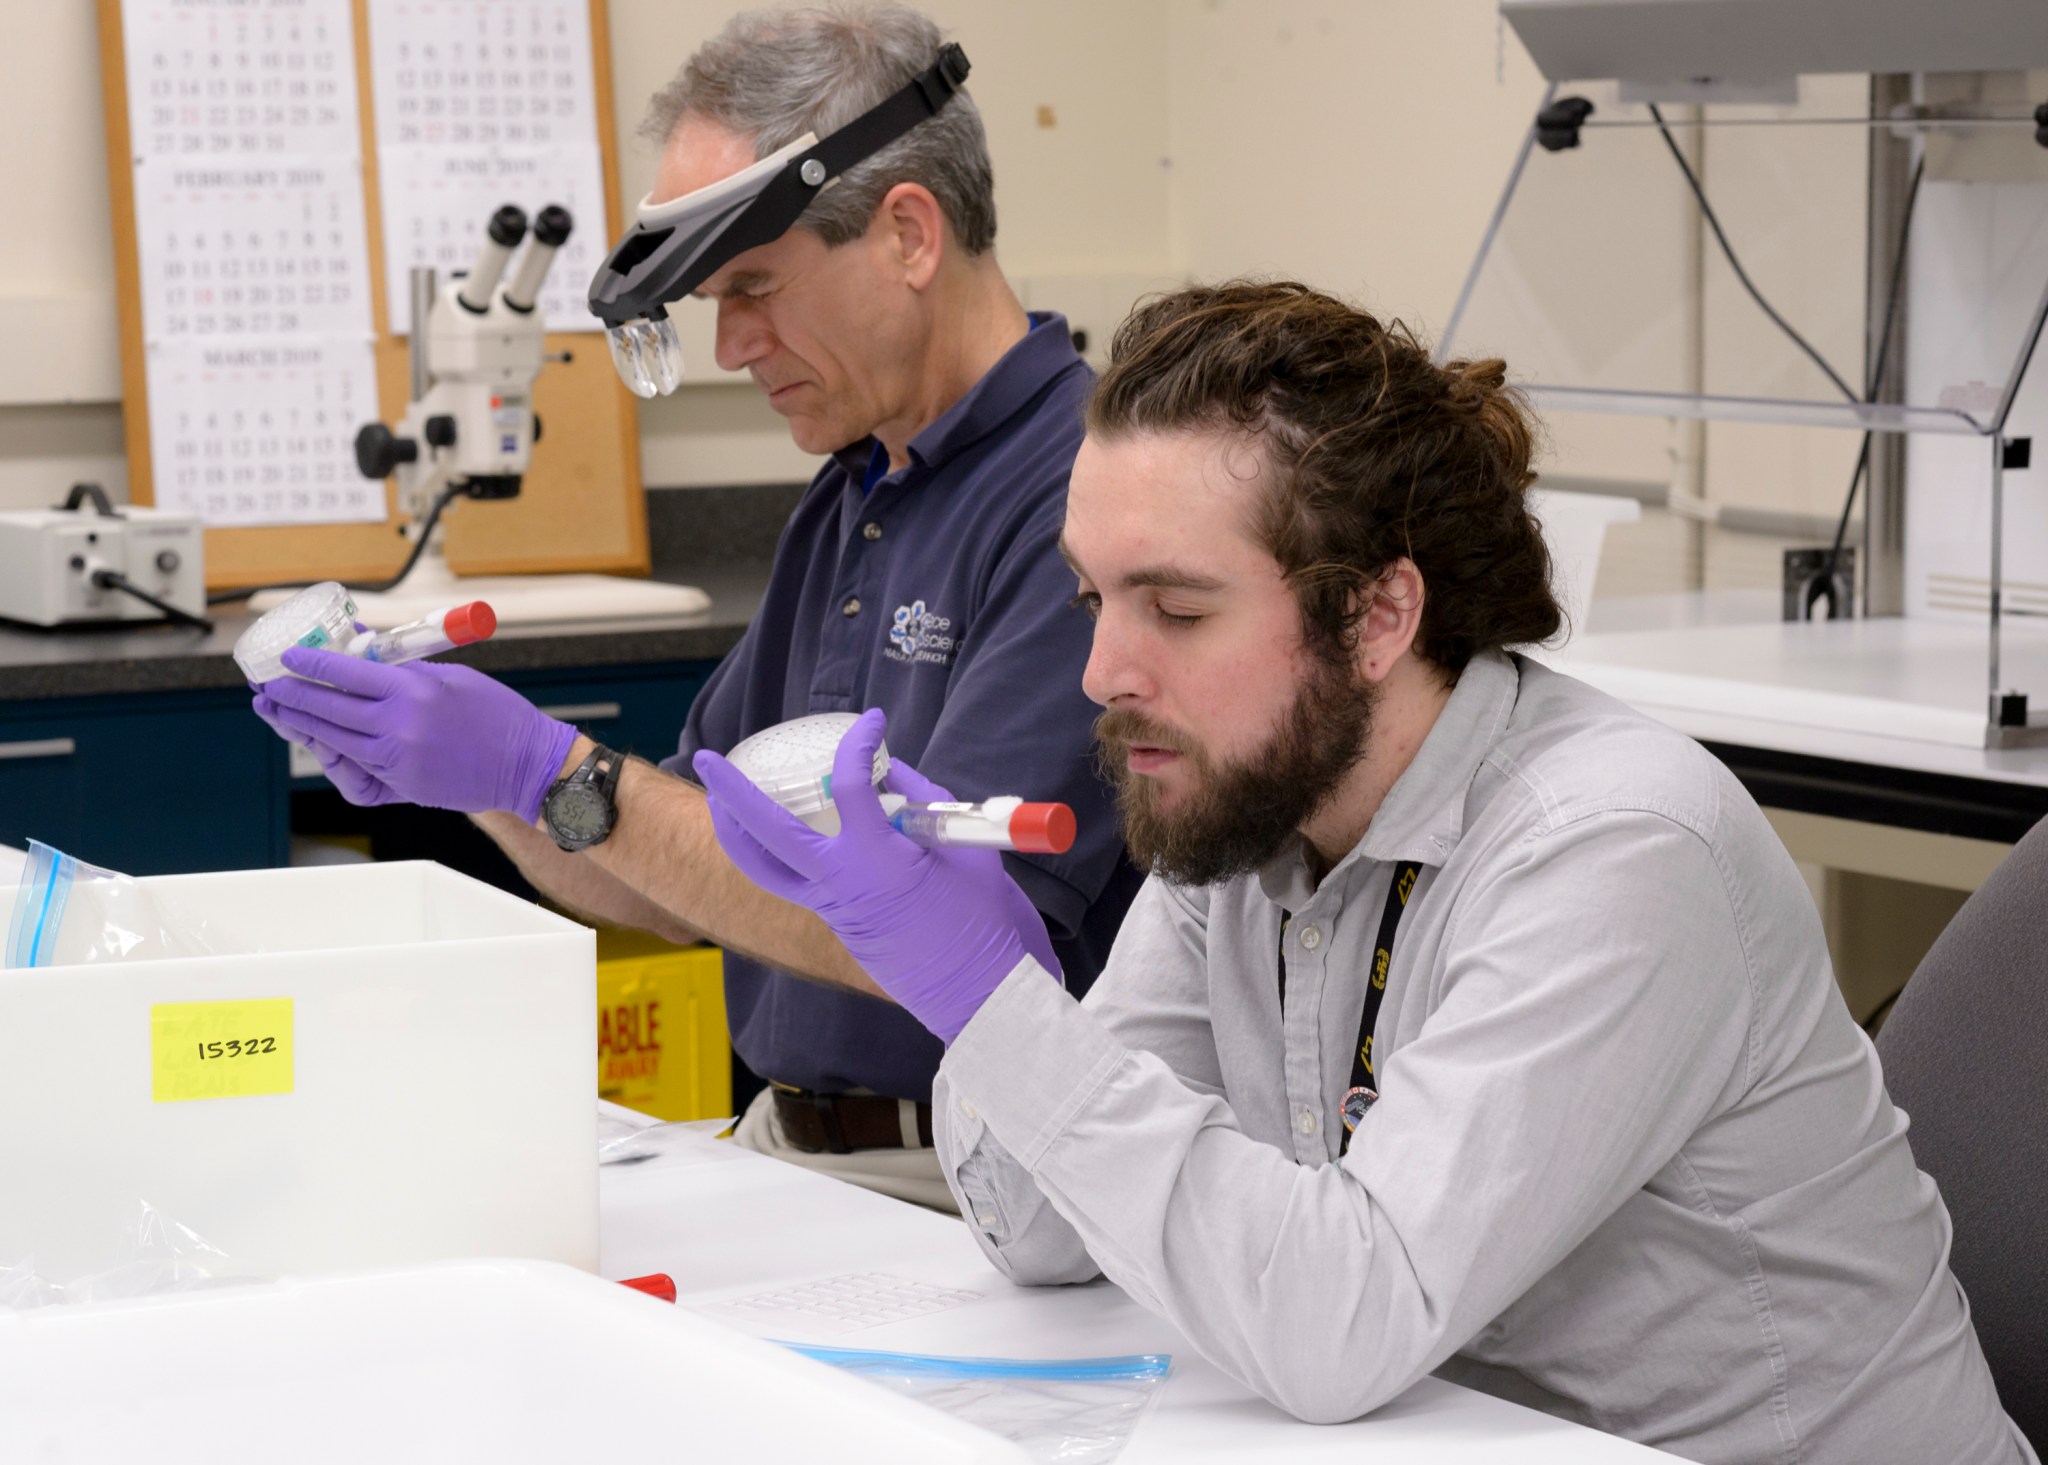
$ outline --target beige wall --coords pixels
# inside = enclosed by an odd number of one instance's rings
[[[98,479],[125,497],[126,473],[120,418],[117,326],[112,297],[111,250],[95,7],[90,0],[0,0],[0,197],[9,200],[9,225],[0,231],[0,508],[52,503],[75,478]]]
[[[1500,74],[1493,0],[1361,5],[1341,0],[1306,0],[1280,7],[1249,0],[1191,2],[1165,6],[1172,68],[1173,194],[1170,229],[1175,262],[1199,277],[1245,272],[1289,273],[1433,328],[1445,320],[1544,84],[1510,34]]]
[[[1318,0],[1273,7],[1246,0],[1205,0],[1168,6],[1174,177],[1171,232],[1174,264],[1198,278],[1243,273],[1288,275],[1339,291],[1377,311],[1400,317],[1433,339],[1442,332],[1545,84],[1511,32],[1501,32],[1492,0],[1370,5]],[[1673,429],[1663,421],[1576,417],[1551,421],[1549,466],[1577,474],[1662,481],[1669,476]],[[1642,249],[1632,264],[1648,291],[1666,299],[1677,291],[1677,214],[1661,247]],[[1538,201],[1561,218],[1560,240],[1574,234],[1568,198]],[[1601,312],[1597,296],[1556,306],[1583,321]],[[1477,349],[1502,349],[1482,331]]]
[[[1364,5],[1348,0],[1296,0],[1283,8],[1242,0],[933,0],[929,8],[968,48],[997,166],[1001,261],[1036,303],[1065,303],[1113,318],[1133,292],[1172,278],[1258,272],[1297,275],[1408,319],[1432,335],[1442,327],[1542,84],[1511,34],[1498,32],[1493,0]],[[0,0],[0,189],[22,206],[0,250],[0,506],[43,502],[75,476],[124,481],[93,0]],[[1777,202],[1812,183],[1773,170],[1768,151],[1740,140],[1708,160],[1710,183],[1741,238],[1761,230],[1755,272],[1785,281],[1787,311],[1823,321],[1824,349],[1851,366],[1861,285],[1862,169],[1846,152],[1832,179],[1825,249],[1769,232]],[[751,388],[710,368],[708,307],[683,307],[693,385],[643,409],[643,464],[649,485],[766,481],[806,476],[810,467]],[[610,0],[623,210],[646,189],[655,157],[633,134],[645,99],[731,10],[730,0]],[[1716,427],[1709,433],[1706,486],[1709,497],[1822,512],[1846,483],[1845,437]],[[1550,468],[1562,472],[1665,481],[1678,437],[1666,422],[1586,417],[1552,420]],[[1707,363],[1749,361],[1765,326],[1715,267],[1708,268]],[[1675,214],[1666,233],[1637,251],[1631,268],[1642,291],[1663,292],[1675,281],[1681,226]],[[1571,301],[1572,318],[1594,321],[1599,301]]]

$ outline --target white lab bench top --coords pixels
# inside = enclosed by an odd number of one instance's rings
[[[1380,1465],[1426,1460],[1438,1465],[1516,1460],[1522,1465],[1668,1460],[1671,1456],[1434,1379],[1424,1380],[1365,1419],[1338,1426],[1302,1425],[1200,1357],[1177,1330],[1105,1281],[1082,1287],[1015,1287],[987,1264],[963,1223],[716,1140],[707,1125],[662,1131],[663,1152],[653,1159],[600,1170],[603,1274],[621,1279],[658,1271],[674,1278],[681,1306],[710,1307],[826,1279],[873,1273],[975,1296],[918,1317],[845,1331],[793,1311],[754,1331],[788,1340],[839,1347],[958,1355],[1048,1358],[1168,1352],[1174,1371],[1118,1463],[1369,1459]]]
[[[1777,618],[1777,592],[1737,591],[1611,599],[1594,603],[1585,631],[1540,658],[1705,742],[1990,782],[2048,786],[2048,748],[1985,750],[1987,631],[1983,622],[1893,618],[1790,624]],[[2002,645],[2005,682],[2048,699],[2048,626],[2008,621]]]

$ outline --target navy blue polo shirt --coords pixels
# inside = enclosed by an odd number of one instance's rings
[[[1066,855],[1004,856],[1010,872],[1043,915],[1071,990],[1084,991],[1104,964],[1117,928],[1142,878],[1121,847],[1112,794],[1094,775],[1091,727],[1097,710],[1080,690],[1092,632],[1057,546],[1090,376],[1060,316],[1034,315],[1032,328],[970,391],[909,443],[907,465],[869,481],[877,445],[869,438],[836,452],[820,470],[781,535],[766,595],[754,621],[696,699],[669,770],[691,777],[687,761],[699,747],[724,752],[755,731],[807,714],[885,709],[889,750],[964,800],[1007,794],[1071,804],[1080,830]],[[727,1009],[736,1051],[759,1075],[825,1093],[863,1087],[888,1096],[927,1100],[943,1046],[905,1011],[867,996],[798,978],[730,952],[724,956]]]

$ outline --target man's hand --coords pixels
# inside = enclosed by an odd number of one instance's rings
[[[577,735],[574,728],[546,716],[511,689],[470,668],[423,661],[388,667],[323,650],[294,648],[283,654],[284,665],[297,675],[265,683],[255,697],[255,711],[283,735],[310,747],[345,798],[358,805],[406,802],[470,813],[504,810],[532,824]]]
[[[1027,953],[1052,974],[1059,972],[1042,919],[992,850],[921,848],[894,830],[872,786],[870,771],[886,727],[883,713],[871,709],[844,736],[835,756],[832,791],[842,824],[838,836],[820,835],[774,802],[719,754],[700,751],[692,762],[709,799],[714,831],[728,858],[763,890],[816,912],[870,977],[937,1036],[949,1043]],[[951,795],[901,764],[891,764],[890,788],[919,801],[946,801]]]

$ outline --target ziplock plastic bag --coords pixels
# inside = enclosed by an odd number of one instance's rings
[[[598,1119],[598,1162],[600,1166],[644,1165],[648,1168],[666,1168],[731,1159],[746,1153],[738,1145],[719,1143],[718,1122],[690,1121],[658,1122],[636,1114],[630,1118],[608,1111],[608,1106],[601,1104]]]
[[[80,861],[37,841],[31,841],[13,904],[2,965],[11,968],[154,959],[240,952],[248,949],[205,920],[177,907],[133,878]]]
[[[1038,1461],[1102,1465],[1118,1456],[1171,1370],[1171,1357],[1157,1354],[1058,1360],[1035,1360],[917,1355],[785,1344],[794,1351],[863,1376],[1013,1442]]]
[[[246,1274],[230,1258],[188,1228],[142,1200],[136,1220],[126,1229],[123,1258],[105,1270],[61,1280],[46,1275],[31,1256],[11,1266],[0,1266],[0,1310],[23,1310],[42,1306],[121,1299],[270,1279]]]
[[[641,1132],[650,1127],[653,1122],[636,1113],[613,1112],[600,1102],[597,1120],[598,1164],[618,1161],[634,1150]]]

